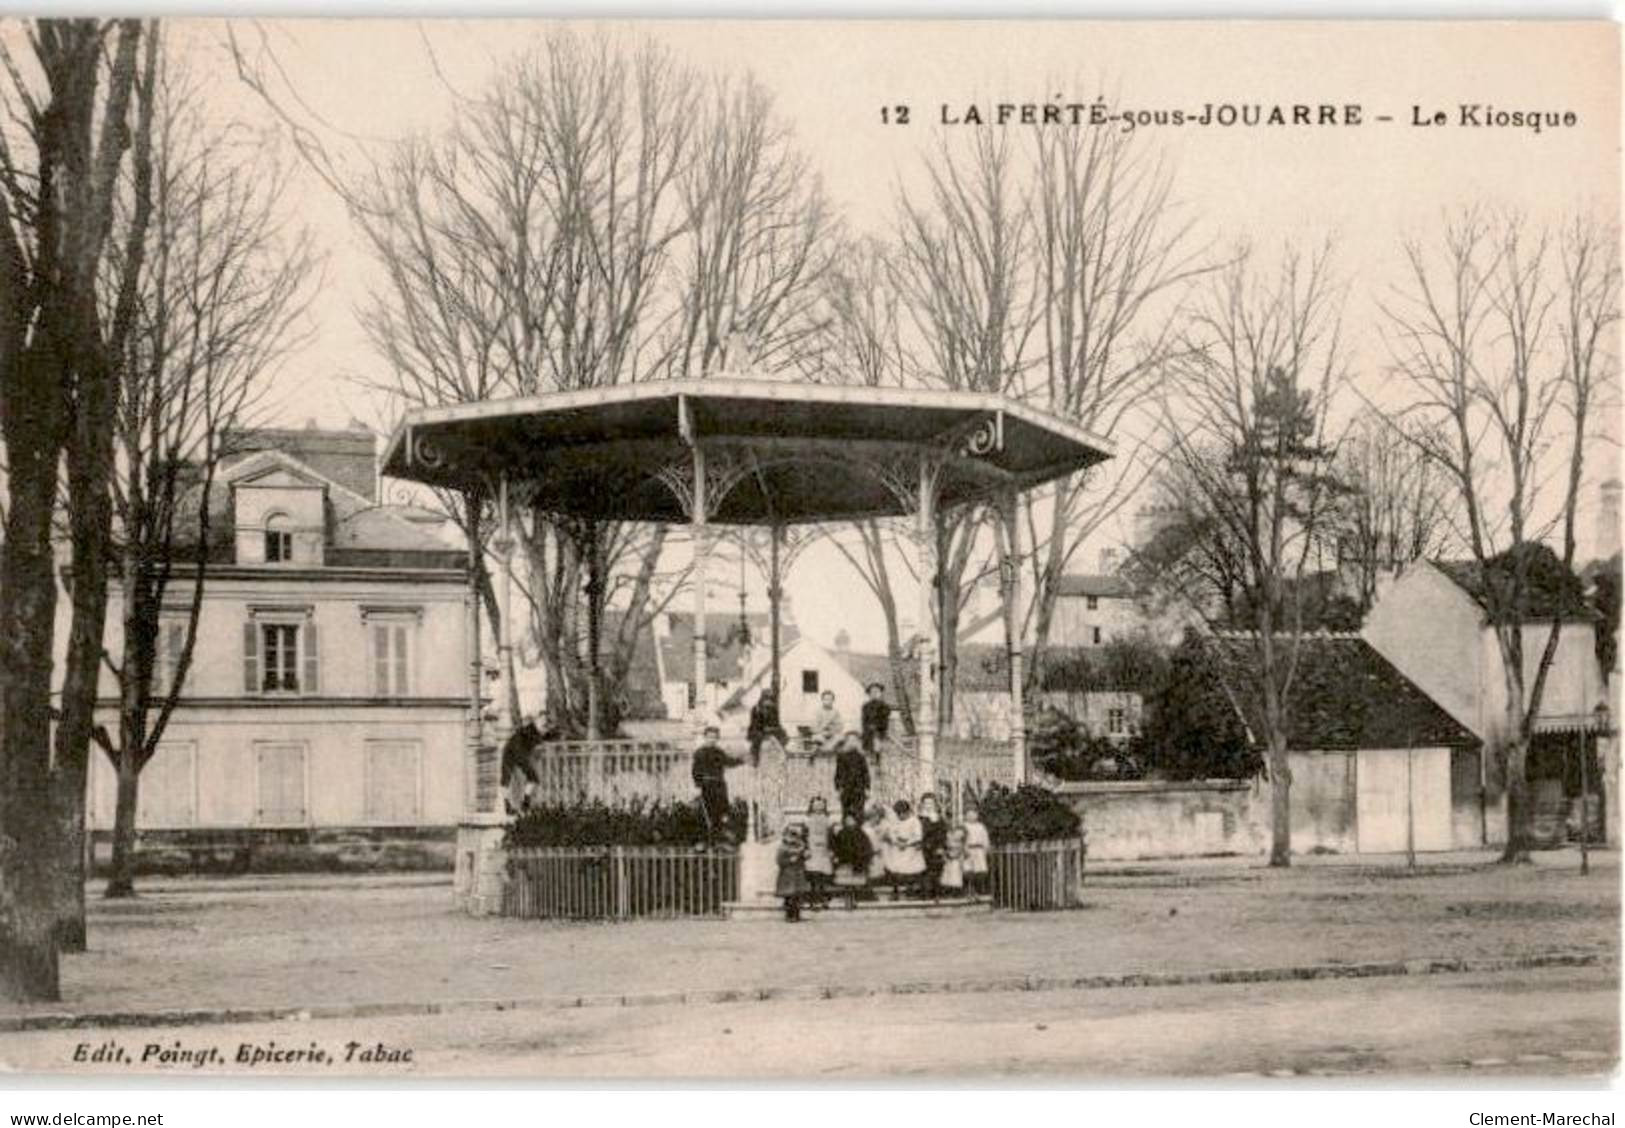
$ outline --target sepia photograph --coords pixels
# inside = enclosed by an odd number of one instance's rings
[[[1612,22],[162,18],[0,17],[0,1088],[6,1113],[45,1112],[27,1086],[189,1086],[444,1082],[1068,1086],[1543,1088],[1540,1107],[1479,1102],[1471,1124],[1609,1124],[1620,1062],[1621,30]]]

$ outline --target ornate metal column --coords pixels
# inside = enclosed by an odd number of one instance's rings
[[[513,683],[512,618],[513,599],[512,552],[514,543],[508,481],[505,476],[499,483],[499,523],[494,547],[501,570],[501,582],[499,590],[500,616],[498,627],[497,642],[501,698],[498,711],[497,742],[499,749],[518,725],[515,710],[516,687]]]
[[[466,737],[465,792],[464,812],[471,814],[483,811],[480,789],[480,768],[481,750],[485,742],[484,707],[484,678],[481,636],[481,601],[479,584],[481,547],[477,530],[484,502],[472,488],[465,495],[470,533],[468,538],[467,583],[465,589],[465,656],[467,664],[468,714]]]
[[[935,615],[937,594],[940,586],[935,510],[938,467],[932,455],[923,453],[919,457],[916,517],[916,543],[918,555],[919,597],[918,659],[920,686],[916,726],[920,778],[917,782],[921,792],[935,789],[935,761],[938,707],[935,665],[938,659],[939,641]]]
[[[1001,516],[1006,526],[1006,534],[1002,541],[1006,551],[1000,569],[1011,705],[1010,737],[1014,784],[1019,786],[1027,781],[1027,767],[1024,704],[1024,670],[1021,622],[1022,594],[1022,551],[1018,493],[1011,488],[1001,498]]]
[[[769,528],[770,546],[769,577],[771,684],[776,707],[782,711],[781,640],[781,607],[783,594],[781,564],[781,546],[785,529],[780,522],[774,521]]]
[[[706,593],[710,547],[705,451],[696,440],[692,449],[692,479],[691,526],[694,543],[693,592],[693,673],[695,698],[692,718],[697,736],[701,735],[705,724],[708,685],[707,674]]]

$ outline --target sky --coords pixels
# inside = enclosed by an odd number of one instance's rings
[[[1356,104],[1365,123],[1358,127],[1145,127],[1139,134],[1172,162],[1177,205],[1215,249],[1250,240],[1263,250],[1335,240],[1337,269],[1347,284],[1354,371],[1368,395],[1381,400],[1383,348],[1371,329],[1375,307],[1398,276],[1400,239],[1435,233],[1447,212],[1473,201],[1555,221],[1580,209],[1617,217],[1619,206],[1618,32],[1605,24],[1389,24],[890,22],[653,22],[602,25],[629,40],[648,35],[708,73],[752,71],[768,88],[849,226],[884,236],[892,223],[898,191],[920,183],[923,154],[936,144],[964,145],[978,126],[938,124],[1004,103],[1089,102],[1105,90],[1114,109],[1184,109],[1195,116],[1205,105]],[[246,50],[272,53],[278,102],[317,135],[340,166],[354,172],[400,137],[445,128],[458,96],[477,94],[504,58],[546,34],[542,21],[238,21],[230,27]],[[308,167],[295,170],[294,217],[311,227],[328,258],[308,337],[276,374],[276,423],[334,425],[388,418],[392,411],[358,384],[388,381],[355,317],[373,268],[337,197]],[[879,610],[854,610],[844,567],[831,549],[805,554],[788,585],[803,628],[825,643],[844,627],[860,650],[881,648]],[[187,55],[209,78],[208,98],[226,114],[272,124],[264,103],[235,79],[223,24],[199,21],[175,29]],[[1576,125],[1542,131],[1459,125],[1462,104],[1574,113]],[[881,107],[910,106],[908,126],[882,122]],[[1091,568],[1101,546],[1125,534],[1113,528],[1081,560]],[[1446,126],[1415,126],[1440,111]]]

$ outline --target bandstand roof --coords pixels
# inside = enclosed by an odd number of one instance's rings
[[[527,503],[580,518],[684,522],[695,444],[703,448],[712,521],[723,524],[807,523],[907,514],[922,453],[938,468],[938,505],[951,507],[1011,488],[1028,489],[1113,456],[1111,444],[1066,421],[1000,396],[978,393],[717,379],[705,381],[662,381],[422,409],[409,413],[389,440],[381,469],[388,475],[455,489],[507,480]]]

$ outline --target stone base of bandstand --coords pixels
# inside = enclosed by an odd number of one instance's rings
[[[506,880],[506,858],[503,842],[509,821],[505,815],[493,813],[477,813],[463,815],[457,830],[454,898],[458,911],[477,916],[501,914]]]
[[[843,902],[839,891],[832,892],[832,904],[826,909],[804,908],[803,919],[850,920],[948,916],[985,913],[991,908],[991,900],[985,897],[944,898],[936,901],[913,899],[889,900],[889,891],[882,887],[872,899],[857,900],[850,908]],[[739,848],[739,880],[740,900],[723,904],[724,915],[731,920],[757,920],[781,917],[783,913],[782,899],[773,893],[777,872],[777,840],[746,841]]]

